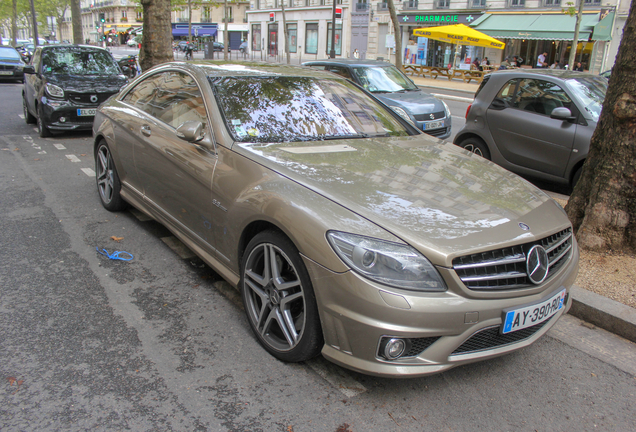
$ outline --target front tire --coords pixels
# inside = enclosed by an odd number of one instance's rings
[[[240,288],[249,324],[263,347],[277,359],[287,362],[298,362],[307,360],[318,355],[322,347],[323,341],[316,301],[310,278],[297,250],[291,241],[280,233],[273,231],[264,231],[255,236],[249,243],[242,259]]]
[[[126,208],[126,203],[120,195],[121,185],[116,168],[114,164],[110,150],[106,143],[103,139],[98,145],[95,156],[96,177],[98,193],[102,204],[104,208],[111,212],[120,211]]]
[[[26,124],[35,124],[37,121],[36,117],[34,116],[28,111],[27,104],[25,97],[23,95],[23,112]]]
[[[38,133],[41,138],[51,137],[52,135],[50,131],[44,123],[43,118],[43,113],[41,107],[38,111],[37,123]]]
[[[479,138],[475,137],[471,137],[462,141],[459,146],[486,159],[490,160],[491,156],[488,148],[484,141]]]

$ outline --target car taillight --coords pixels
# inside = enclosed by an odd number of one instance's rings
[[[472,104],[469,104],[465,114],[465,118],[468,119],[468,117],[470,110],[472,106]]]

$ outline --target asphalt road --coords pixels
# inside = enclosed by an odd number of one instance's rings
[[[96,193],[91,133],[73,133],[40,140],[32,125],[26,125],[21,115],[21,84],[0,83],[0,232],[0,431],[106,430],[237,431],[467,431],[636,430],[636,346],[567,316],[533,346],[491,361],[472,364],[426,378],[404,380],[375,378],[347,371],[320,358],[302,364],[284,364],[267,355],[253,337],[236,294],[213,271],[183,250],[166,229],[132,211],[115,214],[103,210]],[[95,249],[127,251],[135,257],[130,262],[110,260]]]

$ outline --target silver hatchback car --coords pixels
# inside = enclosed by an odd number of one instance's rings
[[[607,79],[592,74],[573,71],[541,69],[518,69],[505,71],[497,71],[485,76],[466,115],[466,124],[455,137],[454,143],[482,156],[515,173],[561,184],[574,185],[580,176],[581,168],[587,156],[592,135],[596,127],[607,88]]]

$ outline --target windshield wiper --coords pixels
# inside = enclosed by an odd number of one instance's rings
[[[331,140],[350,139],[356,139],[367,138],[371,137],[367,134],[353,134],[351,135],[340,135],[321,137],[320,140]]]

